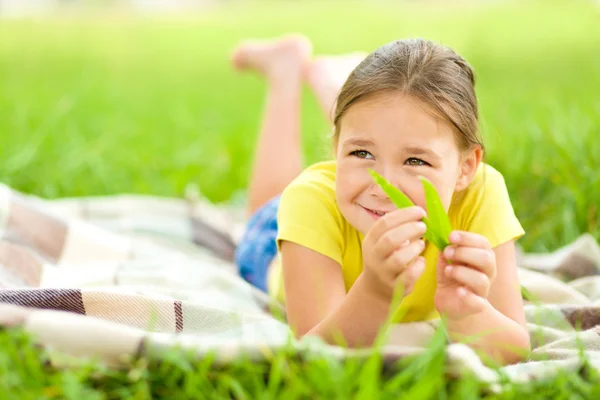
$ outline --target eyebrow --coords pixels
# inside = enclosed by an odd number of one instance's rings
[[[354,145],[364,147],[368,146],[372,146],[375,145],[373,141],[368,139],[354,138],[349,138],[343,141],[343,145]]]

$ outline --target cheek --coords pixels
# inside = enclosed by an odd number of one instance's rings
[[[454,191],[453,190],[453,185],[452,187],[448,187],[445,191],[441,192],[439,192],[440,198],[446,212],[448,211],[450,206]]]
[[[349,201],[350,194],[348,190],[349,185],[348,180],[348,174],[342,169],[338,169],[336,176],[336,195],[338,203],[342,206]]]
[[[449,209],[452,199],[454,193],[454,189],[456,184],[456,176],[448,176],[445,180],[433,185],[435,186],[441,201],[446,211]]]
[[[348,182],[348,175],[338,173],[336,177],[336,191],[335,193],[337,205],[343,216],[350,222],[351,219],[353,204],[356,200],[357,196],[353,188],[352,184]]]
[[[425,198],[423,188],[420,180],[416,178],[411,177],[410,183],[400,189],[412,200],[412,202],[416,205],[426,209]]]
[[[448,211],[453,196],[456,183],[456,176],[449,174],[443,174],[435,176],[426,176],[432,183],[435,188],[446,211]],[[411,187],[411,193],[409,195],[415,204],[426,209],[426,201],[423,187],[421,181],[418,179],[418,184]]]
[[[340,195],[345,197],[358,195],[365,187],[365,182],[364,180],[365,176],[370,177],[368,173],[366,174],[362,171],[351,165],[351,163],[347,163],[343,164],[338,164],[338,167],[336,175],[336,189]]]

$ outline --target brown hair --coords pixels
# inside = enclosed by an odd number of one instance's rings
[[[478,107],[474,87],[475,83],[474,72],[468,63],[459,55],[451,49],[423,39],[410,39],[391,42],[379,48],[368,56],[352,71],[338,95],[334,118],[334,139],[338,140],[342,117],[352,105],[369,96],[385,92],[400,92],[414,97],[429,105],[434,112],[452,124],[457,132],[460,145],[463,149],[469,149],[474,143],[483,147],[483,142],[478,127]]]

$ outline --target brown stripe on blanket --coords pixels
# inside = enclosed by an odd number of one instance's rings
[[[29,246],[54,263],[58,261],[62,252],[67,232],[67,224],[51,215],[38,210],[34,205],[28,202],[23,198],[15,195],[11,199],[11,205],[6,228],[10,235],[16,236],[20,241]]]
[[[39,287],[41,279],[42,264],[38,258],[26,247],[4,241],[0,241],[0,269],[7,273],[11,278],[12,284],[18,286],[26,286]]]
[[[182,302],[178,300],[174,302],[175,322],[176,333],[177,332],[181,332],[183,331],[184,323],[183,317]]]
[[[582,306],[578,307],[567,307],[561,308],[562,313],[570,324],[575,328],[583,330],[587,330],[596,326],[600,326],[600,307],[588,306]]]
[[[233,261],[236,246],[233,240],[230,236],[198,218],[191,217],[191,222],[193,241],[195,244],[206,248],[214,252],[219,257],[227,261]]]
[[[34,289],[8,289],[0,290],[0,303],[6,303],[28,307],[43,309],[49,309],[72,312],[80,314],[86,314],[82,299],[81,291],[77,289],[46,289],[36,288]]]
[[[555,274],[568,281],[584,277],[598,275],[600,274],[596,262],[590,258],[578,253],[572,253],[568,255],[554,271]]]
[[[398,372],[402,365],[400,364],[402,360],[406,358],[423,352],[423,348],[413,347],[392,347],[387,349],[382,354],[382,374],[388,377]]]

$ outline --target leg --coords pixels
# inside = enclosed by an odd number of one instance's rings
[[[288,36],[280,39],[265,41],[251,41],[242,43],[233,54],[233,65],[240,70],[252,70],[264,76],[267,80],[268,88],[264,113],[256,151],[249,189],[248,201],[250,214],[254,213],[257,209],[282,191],[302,170],[302,155],[300,125],[300,109],[302,74],[311,52],[311,45],[307,38],[299,36]]]
[[[323,56],[315,58],[307,67],[305,71],[305,78],[313,91],[324,114],[329,121],[333,122],[336,97],[349,75],[360,62],[366,57],[367,53],[357,52],[336,56]]]

